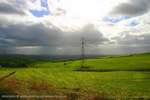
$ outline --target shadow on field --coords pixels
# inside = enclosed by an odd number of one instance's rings
[[[143,72],[150,72],[150,69],[95,69],[91,67],[87,66],[83,67],[80,67],[74,70],[74,71],[85,72],[108,72],[121,71],[130,71]]]

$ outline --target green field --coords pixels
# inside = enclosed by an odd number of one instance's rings
[[[7,90],[7,92],[12,92],[18,94],[49,94],[54,95],[52,94],[63,95],[69,95],[69,93],[79,93],[77,96],[82,100],[101,100],[94,98],[109,97],[115,97],[115,99],[126,98],[130,99],[135,98],[150,98],[150,54],[149,53],[145,54],[134,55],[120,56],[107,56],[103,57],[91,58],[85,60],[85,67],[80,68],[81,60],[55,61],[37,61],[28,65],[28,67],[21,68],[17,67],[18,68],[4,67],[0,67],[0,78],[16,70],[16,73],[4,80],[0,81],[0,92]],[[79,100],[74,97],[75,99],[71,98],[70,100]],[[12,83],[11,87],[10,81]]]

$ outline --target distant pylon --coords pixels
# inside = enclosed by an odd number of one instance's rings
[[[85,57],[85,46],[84,48],[85,42],[83,37],[81,41],[82,41],[82,43],[81,54],[81,58],[82,62],[81,63],[81,67],[84,67]]]

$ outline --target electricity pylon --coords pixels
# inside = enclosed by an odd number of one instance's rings
[[[81,59],[82,63],[81,61],[81,67],[84,67],[85,57],[85,46],[84,48],[85,42],[83,37],[81,41],[82,41],[81,44],[82,42],[81,55]]]

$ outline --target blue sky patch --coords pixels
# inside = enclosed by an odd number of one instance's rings
[[[34,16],[39,17],[43,17],[45,15],[49,15],[50,14],[49,11],[45,10],[41,11],[34,10],[30,10],[30,11]]]
[[[125,20],[129,19],[131,17],[126,16],[122,16],[120,17],[105,17],[103,20],[107,22],[110,22],[114,24],[119,22]]]
[[[49,15],[50,13],[49,9],[48,8],[47,0],[41,0],[41,7],[47,8],[46,9],[41,11],[35,10],[30,10],[30,11],[34,16],[39,17],[43,17],[45,15]]]

